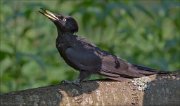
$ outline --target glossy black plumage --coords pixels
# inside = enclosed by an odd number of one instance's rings
[[[124,78],[135,78],[158,73],[158,72],[153,69],[137,65],[131,64],[126,61],[121,59],[116,56],[104,51],[97,47],[93,44],[89,42],[85,39],[78,36],[73,33],[78,32],[78,25],[74,18],[73,18],[69,16],[57,15],[50,12],[44,9],[43,9],[39,12],[46,16],[55,24],[57,28],[58,34],[56,41],[56,47],[58,50],[61,56],[65,61],[68,65],[81,72],[79,77],[80,81],[81,81],[88,76],[92,74],[100,74],[106,76],[106,77],[111,79],[120,81]]]

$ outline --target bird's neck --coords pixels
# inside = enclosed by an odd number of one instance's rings
[[[58,31],[58,35],[57,38],[58,40],[62,40],[69,39],[69,36],[71,38],[74,34],[75,33],[68,32],[64,32]]]
[[[73,35],[75,33],[69,32],[63,32],[59,30],[58,31],[58,36],[62,36],[69,35]]]
[[[58,35],[56,39],[56,47],[58,50],[59,51],[67,49],[70,45],[71,47],[72,42],[74,42],[75,38],[76,37],[72,34],[74,33],[58,33]]]

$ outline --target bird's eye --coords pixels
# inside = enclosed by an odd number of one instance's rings
[[[64,23],[66,20],[66,18],[63,18]]]

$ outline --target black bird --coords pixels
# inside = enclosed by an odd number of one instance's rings
[[[136,78],[144,76],[153,75],[151,74],[166,73],[164,72],[159,72],[153,69],[138,65],[132,64],[122,59],[103,50],[102,50],[95,45],[80,37],[73,33],[78,32],[78,25],[76,21],[73,17],[69,16],[59,15],[61,14],[55,14],[45,9],[41,9],[39,12],[46,16],[56,25],[58,34],[56,41],[56,47],[58,50],[61,56],[65,61],[67,64],[80,72],[78,80],[76,80],[76,84],[88,77],[89,75],[94,74],[98,74],[103,75],[110,79],[114,80],[121,81],[125,78]]]

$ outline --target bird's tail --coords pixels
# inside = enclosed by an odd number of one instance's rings
[[[168,71],[163,71],[150,68],[144,66],[133,64],[132,64],[135,68],[139,70],[139,74],[140,73],[147,76],[147,75],[158,74],[170,74],[175,72],[173,71],[174,72]],[[178,72],[177,70],[176,72]]]

